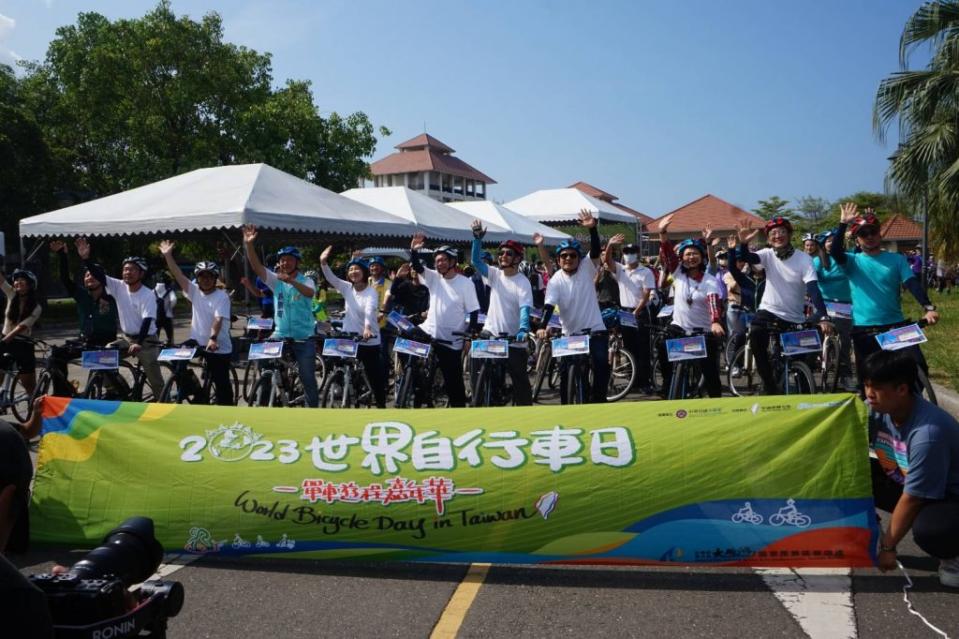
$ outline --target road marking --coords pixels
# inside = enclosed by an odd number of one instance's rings
[[[775,596],[796,620],[804,632],[812,639],[856,639],[858,635],[851,589],[850,569],[822,568],[804,568],[800,569],[778,568],[754,569],[764,580]]]
[[[183,554],[169,554],[164,556],[165,562],[159,565],[156,572],[145,581],[149,581],[163,579],[197,560],[202,555],[185,553]],[[130,592],[137,589],[143,584],[134,584],[129,587]]]
[[[473,563],[470,567],[463,579],[449,600],[431,634],[429,639],[454,639],[469,609],[485,579],[490,567],[490,563]]]

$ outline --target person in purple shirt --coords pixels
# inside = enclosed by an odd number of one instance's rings
[[[907,261],[914,275],[918,277],[922,272],[922,259],[917,250],[912,250],[907,256]]]

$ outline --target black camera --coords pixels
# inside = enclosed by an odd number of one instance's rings
[[[32,575],[29,580],[46,595],[57,638],[77,638],[134,637],[146,631],[150,637],[165,637],[167,620],[180,612],[184,598],[183,586],[178,582],[157,580],[145,582],[156,570],[162,559],[163,551],[154,534],[153,520],[145,517],[132,517],[108,534],[101,545],[91,551],[66,573]],[[140,588],[131,593],[130,587],[139,583]]]

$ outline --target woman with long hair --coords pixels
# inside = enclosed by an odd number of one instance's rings
[[[36,321],[39,317],[42,309],[37,296],[37,278],[30,270],[16,269],[11,276],[12,284],[6,280],[0,271],[0,288],[7,299],[2,334],[0,341],[0,353],[9,354],[17,364],[20,372],[20,380],[28,394],[32,394],[35,388],[35,378],[36,361],[33,343],[28,338]]]

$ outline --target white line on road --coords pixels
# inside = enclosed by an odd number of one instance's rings
[[[799,569],[769,568],[754,570],[760,575],[776,597],[796,620],[804,632],[812,639],[855,639],[858,635],[851,589],[850,569],[834,568],[805,568]]]

